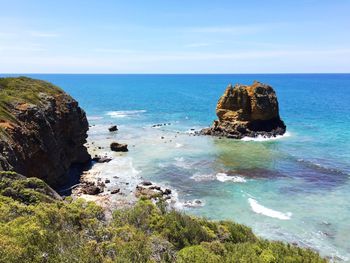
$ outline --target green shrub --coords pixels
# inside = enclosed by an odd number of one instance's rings
[[[227,221],[214,222],[202,218],[194,217],[175,211],[167,211],[162,205],[157,206],[146,200],[142,200],[132,207],[115,211],[112,220],[106,221],[103,209],[94,203],[79,199],[73,201],[71,197],[63,201],[52,198],[45,184],[37,179],[25,179],[15,174],[6,174],[1,177],[0,184],[0,262],[87,262],[91,263],[114,262],[252,262],[327,262],[313,251],[285,244],[281,242],[268,241],[257,238],[252,232],[250,228]]]
[[[203,246],[197,245],[198,246],[193,246],[187,247],[179,251],[176,262],[181,263],[200,263],[204,262],[209,263],[218,263],[222,262],[222,258],[220,256],[216,255],[205,248]]]
[[[37,204],[41,202],[54,202],[56,197],[53,190],[45,183],[41,180],[37,178],[26,178],[13,172],[0,172],[0,195],[10,197],[16,200],[26,204]]]

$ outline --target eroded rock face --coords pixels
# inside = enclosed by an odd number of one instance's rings
[[[202,130],[200,133],[206,135],[222,136],[239,139],[246,136],[253,137],[260,135],[267,137],[285,134],[286,128],[284,123],[280,118],[279,113],[278,100],[275,92],[271,86],[259,82],[255,82],[250,86],[236,84],[235,86],[229,85],[223,95],[219,100],[216,109],[218,120],[214,121],[213,127]]]
[[[22,77],[20,78],[0,79],[0,92],[15,90],[17,98],[12,97],[6,101],[6,107],[1,108],[0,110],[8,112],[10,117],[4,114],[0,115],[0,166],[0,170],[11,170],[20,173],[27,177],[37,177],[43,180],[51,186],[57,187],[67,182],[68,178],[67,172],[72,164],[83,163],[89,162],[91,158],[84,145],[87,137],[88,123],[85,113],[78,105],[78,102],[58,88],[46,82]],[[33,91],[28,96],[28,90]],[[1,96],[0,102],[3,102]]]

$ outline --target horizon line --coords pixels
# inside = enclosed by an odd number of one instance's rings
[[[72,73],[60,72],[61,73],[53,72],[48,73],[32,72],[10,73],[6,73],[0,72],[0,75],[22,75],[20,74],[27,75],[288,75],[300,75],[305,74],[303,75],[320,74],[350,74],[350,72],[295,72],[284,72],[280,73],[276,72],[276,73],[271,72],[267,73],[82,73],[76,72]]]

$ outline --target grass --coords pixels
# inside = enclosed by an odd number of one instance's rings
[[[25,103],[37,105],[41,104],[40,97],[40,93],[44,93],[52,96],[57,95],[63,93],[61,89],[47,82],[41,80],[37,80],[26,77],[18,77],[14,78],[0,78],[0,121],[5,122],[9,122],[16,123],[16,119],[11,112],[14,106],[19,103]]]

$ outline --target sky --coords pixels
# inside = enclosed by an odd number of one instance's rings
[[[238,1],[226,0],[85,0],[0,0],[0,73],[177,73],[350,73],[350,0],[296,0],[292,1],[254,0]]]

